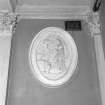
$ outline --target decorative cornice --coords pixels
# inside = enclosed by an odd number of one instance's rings
[[[41,6],[29,5],[24,5],[20,6],[20,5],[16,7],[16,9],[15,13],[20,15],[20,18],[27,19],[27,18],[30,19],[80,19],[84,18],[84,16],[91,11],[91,8],[89,6],[85,5],[78,5],[80,6],[76,5],[72,6],[66,5],[45,5]]]
[[[13,33],[15,30],[16,25],[17,21],[17,15],[11,13],[1,12],[0,13],[0,33],[4,33],[5,35],[11,33]]]

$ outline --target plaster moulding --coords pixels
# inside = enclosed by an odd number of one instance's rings
[[[60,28],[56,27],[47,27],[39,32],[34,38],[31,44],[29,54],[29,58],[30,66],[32,70],[32,72],[37,79],[42,83],[48,86],[55,87],[55,86],[59,86],[63,84],[69,80],[73,74],[76,69],[78,58],[78,53],[76,45],[71,35],[67,32]]]
[[[16,11],[16,14],[20,15],[20,17],[24,19],[24,18],[33,19],[81,19],[85,17],[83,16],[86,16],[89,12],[90,14],[91,8],[87,5],[73,5],[75,6],[71,5],[73,6],[65,5],[45,5],[41,6],[27,5],[23,4],[25,5],[17,5],[16,9],[15,13]]]
[[[87,18],[85,18],[85,21],[87,24],[88,25],[91,36],[92,37],[94,37],[96,35],[101,35],[101,27],[102,29],[100,19],[100,14],[97,12],[94,13],[93,11],[91,14],[87,15]]]
[[[16,15],[12,13],[4,12],[0,12],[0,34],[1,32],[0,36],[4,36],[13,35],[11,34],[15,31],[15,27],[17,19],[17,15]]]

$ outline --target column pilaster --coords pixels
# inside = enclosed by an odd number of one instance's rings
[[[86,21],[88,25],[88,27],[90,31],[91,37],[93,38],[94,42],[95,53],[96,57],[97,65],[98,75],[100,87],[101,98],[102,100],[102,105],[105,105],[105,59],[103,47],[102,38],[102,32],[101,27],[102,29],[101,25],[100,16],[98,12],[94,12],[96,13],[92,13],[87,17]]]
[[[15,31],[16,27],[17,16],[13,14],[5,13],[0,13],[0,105],[5,105],[6,96],[7,84],[8,74],[9,64],[10,54],[11,44],[11,40],[12,36]]]

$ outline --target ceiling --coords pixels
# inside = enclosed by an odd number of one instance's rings
[[[69,6],[86,6],[84,5],[89,6],[91,6],[92,5],[94,0],[9,0],[11,4],[13,10],[15,11],[16,7],[19,6],[27,5],[30,6],[44,6],[42,5],[46,6],[49,5],[53,6],[54,5],[55,6],[56,5],[60,6],[58,5],[63,6],[61,5],[66,6],[66,5]]]
[[[92,1],[95,1],[93,0],[0,0],[0,10],[2,10],[7,11],[7,10],[11,11],[11,6],[13,10],[14,8],[15,10],[16,6],[21,5],[35,5],[33,6],[37,5],[35,6],[42,5],[89,5],[87,6],[91,5]]]

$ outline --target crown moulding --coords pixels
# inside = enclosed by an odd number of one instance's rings
[[[80,19],[85,17],[83,16],[85,16],[92,11],[90,7],[86,5],[71,5],[73,6],[65,5],[45,5],[41,6],[29,5],[18,5],[16,8],[15,13],[19,15],[20,15],[20,17],[24,19],[24,18],[28,19],[26,18],[30,19],[28,18],[33,19]]]

